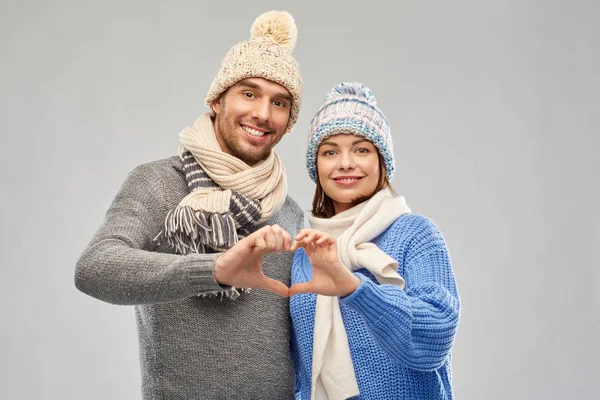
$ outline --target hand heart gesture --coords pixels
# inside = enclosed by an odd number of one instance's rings
[[[338,256],[337,241],[326,233],[320,231],[309,229],[303,229],[295,238],[290,250],[294,251],[299,248],[302,247],[306,253],[313,267],[313,274],[311,282],[299,283],[291,286],[289,290],[289,296],[300,293],[312,293],[330,296],[346,296],[352,293],[360,284],[360,279],[349,271],[341,262]]]

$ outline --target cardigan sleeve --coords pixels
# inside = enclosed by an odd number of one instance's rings
[[[403,366],[420,371],[432,371],[442,366],[450,353],[459,319],[460,305],[454,277],[446,245],[441,233],[431,220],[418,216],[410,216],[412,227],[406,245],[400,245],[402,235],[406,235],[406,230],[402,232],[401,224],[394,224],[389,233],[397,247],[392,254],[400,263],[404,263],[405,290],[389,284],[379,285],[359,272],[354,273],[362,280],[360,286],[350,295],[340,299],[341,303],[358,312],[362,317],[376,341],[384,351]]]
[[[156,303],[173,301],[203,293],[223,291],[224,287],[218,284],[214,277],[214,268],[216,257],[220,254],[200,254],[178,255],[153,252],[155,246],[153,239],[161,228],[167,211],[164,196],[168,189],[163,181],[165,172],[174,171],[170,165],[166,170],[146,164],[138,167],[129,174],[107,211],[103,222],[78,260],[75,269],[75,285],[81,291],[91,296],[109,303],[127,305]]]

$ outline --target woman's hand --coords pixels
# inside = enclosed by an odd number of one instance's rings
[[[291,286],[289,290],[289,295],[304,293],[312,293],[330,296],[347,296],[356,290],[360,284],[360,279],[349,271],[341,262],[338,256],[337,241],[326,233],[317,230],[307,229],[302,229],[295,238],[290,251],[303,247],[313,267],[313,276],[310,282],[296,284]]]

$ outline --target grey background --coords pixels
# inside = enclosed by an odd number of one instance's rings
[[[106,304],[79,293],[73,286],[73,267],[127,173],[138,164],[173,155],[178,147],[177,133],[206,109],[202,100],[225,52],[236,42],[246,39],[253,19],[268,9],[286,9],[294,15],[300,33],[295,53],[305,81],[305,97],[298,124],[277,148],[287,167],[291,195],[308,210],[314,189],[303,164],[307,125],[328,89],[343,80],[362,81],[371,87],[392,127],[398,171],[393,183],[415,211],[433,218],[446,235],[464,308],[453,354],[454,387],[457,399],[596,399],[600,369],[599,219],[598,156],[600,117],[600,3],[596,1],[398,1],[385,5],[372,1],[275,2],[125,1],[32,1],[1,0],[0,7],[1,245],[1,288],[0,397],[7,399],[139,399],[140,378],[133,308]]]

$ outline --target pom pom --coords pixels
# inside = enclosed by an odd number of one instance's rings
[[[325,102],[328,102],[337,97],[341,95],[351,95],[356,97],[361,98],[374,105],[377,105],[377,101],[375,97],[371,91],[368,87],[361,83],[355,82],[344,82],[339,84],[329,91],[325,97]]]
[[[273,10],[262,14],[256,19],[251,28],[251,38],[258,37],[269,37],[292,53],[295,46],[297,38],[297,28],[294,19],[288,12],[282,11],[277,11]]]

